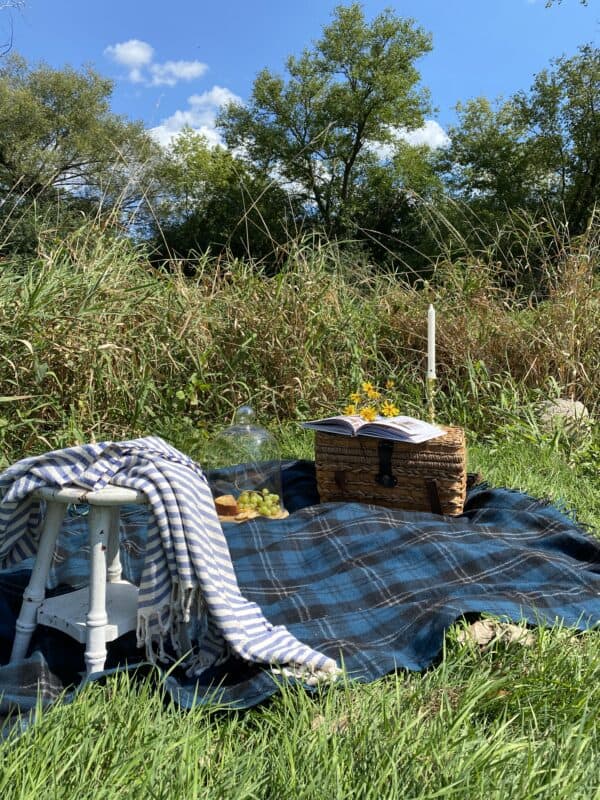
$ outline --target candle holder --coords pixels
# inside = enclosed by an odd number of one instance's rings
[[[427,377],[426,384],[427,391],[428,413],[429,422],[433,424],[435,421],[435,404],[436,382],[436,377]]]

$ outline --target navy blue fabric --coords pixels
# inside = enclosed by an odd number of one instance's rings
[[[397,668],[421,670],[433,664],[440,652],[446,628],[463,615],[488,614],[533,624],[561,622],[582,630],[596,625],[600,618],[600,542],[555,507],[518,492],[480,487],[470,490],[463,515],[454,518],[347,503],[319,504],[312,462],[285,462],[282,474],[284,502],[292,514],[285,520],[256,519],[242,524],[227,523],[223,526],[242,594],[259,605],[272,624],[284,624],[298,639],[342,663],[350,676],[360,681],[372,681]],[[202,676],[199,685],[176,671],[166,680],[169,691],[182,706],[215,700],[239,708],[254,705],[278,690],[272,672],[233,660]],[[61,562],[55,576],[59,583],[84,581],[82,566],[86,555],[81,546],[82,517],[72,516],[60,544]],[[127,576],[135,580],[143,554],[144,509],[138,509],[124,520],[123,539]],[[5,615],[18,606],[18,595],[23,583],[23,570],[18,581],[0,574],[0,612]],[[9,657],[2,647],[12,636],[6,615],[0,624],[0,659]],[[39,648],[47,661],[56,660],[50,632]],[[111,648],[113,663],[125,654],[130,664],[137,654],[122,645],[118,657]],[[0,692],[4,686],[8,668],[0,668]],[[12,703],[19,695],[19,686],[9,686]],[[13,684],[19,680],[13,669]]]

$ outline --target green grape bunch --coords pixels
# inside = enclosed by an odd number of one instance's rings
[[[280,498],[278,494],[272,493],[266,488],[261,489],[263,490],[257,491],[251,490],[242,492],[237,499],[238,507],[242,512],[248,510],[255,511],[262,516],[271,517],[277,516],[281,513]]]

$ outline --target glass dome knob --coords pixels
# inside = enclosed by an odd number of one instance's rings
[[[237,425],[244,426],[253,425],[255,420],[255,413],[252,407],[248,405],[243,405],[235,411],[233,419],[233,425]]]

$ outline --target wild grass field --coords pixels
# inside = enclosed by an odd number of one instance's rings
[[[385,274],[360,259],[350,260],[335,246],[316,240],[291,242],[286,262],[275,276],[248,262],[200,259],[194,279],[177,270],[157,272],[133,244],[90,224],[60,242],[42,238],[36,259],[3,261],[0,276],[0,453],[3,465],[27,455],[79,442],[158,434],[202,462],[209,455],[212,430],[227,425],[236,406],[251,401],[261,421],[279,434],[283,456],[311,456],[312,440],[297,421],[340,408],[362,379],[396,381],[398,406],[406,413],[425,414],[426,306],[434,301],[438,320],[438,421],[463,425],[468,432],[470,466],[492,484],[519,488],[572,509],[583,523],[600,530],[599,433],[596,423],[573,432],[561,427],[545,430],[539,420],[540,403],[560,395],[580,399],[597,419],[600,382],[600,307],[597,224],[582,238],[563,241],[542,272],[543,293],[533,298],[482,254],[456,262],[440,256],[425,284]],[[486,650],[460,643],[452,631],[438,665],[423,674],[398,673],[365,687],[348,682],[313,696],[291,687],[260,708],[241,713],[202,709],[182,713],[164,701],[159,678],[139,682],[124,674],[85,689],[73,703],[42,711],[21,737],[15,729],[0,747],[0,795],[3,799],[36,797],[269,798],[587,798],[600,796],[600,735],[597,719],[600,655],[598,631],[577,635],[560,627],[535,631],[533,646],[494,644]]]
[[[79,439],[120,438],[145,432],[165,432],[195,454],[207,432],[228,422],[236,406],[251,401],[264,422],[287,423],[339,408],[365,376],[377,383],[395,378],[399,406],[408,413],[425,411],[426,312],[431,301],[437,309],[438,419],[465,425],[471,433],[487,435],[511,423],[536,428],[529,411],[541,400],[561,395],[581,400],[594,412],[598,401],[600,380],[600,306],[598,264],[600,245],[600,217],[595,218],[586,236],[556,241],[553,257],[537,268],[537,297],[523,289],[527,264],[511,275],[485,251],[453,262],[442,253],[425,281],[387,272],[320,239],[290,241],[281,269],[273,276],[253,262],[199,257],[194,278],[184,276],[176,263],[161,272],[150,265],[142,249],[93,223],[60,240],[41,235],[37,258],[4,257],[0,274],[1,409],[0,450],[5,461]]]

